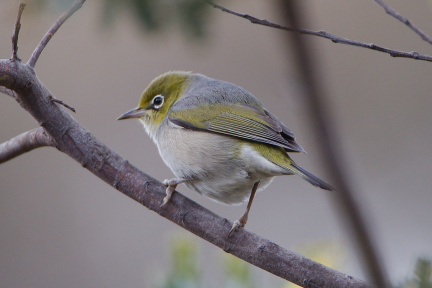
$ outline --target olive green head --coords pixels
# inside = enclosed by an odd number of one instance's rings
[[[161,75],[154,79],[144,91],[141,97],[138,107],[131,110],[120,116],[117,120],[136,118],[139,118],[147,129],[157,128],[164,119],[175,102],[180,99],[189,84],[188,81],[191,72],[175,71],[173,72],[168,72]]]

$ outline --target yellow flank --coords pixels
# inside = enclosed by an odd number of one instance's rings
[[[186,82],[190,76],[189,72],[168,72],[161,75],[154,79],[144,91],[141,97],[138,107],[146,109],[151,105],[151,102],[156,95],[164,95],[164,105],[157,111],[153,110],[149,110],[148,113],[149,116],[153,125],[158,125],[162,122],[164,118],[168,113],[174,103],[181,97],[188,86]]]
[[[290,165],[294,162],[283,148],[258,142],[252,141],[248,141],[249,143],[258,153],[269,161],[283,168],[288,170],[289,174],[294,173],[298,173],[297,169],[296,169]]]

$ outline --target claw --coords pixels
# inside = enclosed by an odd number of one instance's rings
[[[160,207],[164,207],[167,203],[168,204],[178,184],[180,184],[187,181],[187,179],[181,178],[175,178],[171,179],[166,179],[162,182],[166,187],[167,185],[166,191],[166,195],[163,200],[160,206]]]
[[[164,197],[161,205],[159,206],[162,207],[166,206],[166,204],[170,201],[171,197],[168,197],[168,195]]]
[[[244,227],[246,223],[242,223],[241,220],[243,219],[239,219],[234,222],[232,227],[228,234],[228,237],[230,237],[233,232],[237,230],[237,228],[242,228]]]
[[[161,203],[160,207],[164,207],[171,199],[177,185],[173,186],[172,186],[165,184],[166,180],[165,179],[164,183],[167,187],[166,191],[166,195],[163,199],[162,204]]]

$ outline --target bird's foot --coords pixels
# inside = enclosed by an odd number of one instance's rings
[[[173,193],[174,193],[177,186],[179,184],[183,183],[187,181],[187,179],[181,178],[174,178],[170,179],[165,179],[163,182],[164,185],[167,186],[166,191],[166,195],[163,200],[161,205],[159,206],[163,207],[167,204],[168,204],[172,197]]]
[[[232,233],[238,229],[239,228],[244,228],[247,222],[247,214],[244,214],[242,217],[234,222],[232,227],[228,234],[228,237],[230,237]]]

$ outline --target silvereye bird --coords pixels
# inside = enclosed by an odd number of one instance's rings
[[[245,226],[253,199],[257,190],[262,190],[270,183],[274,176],[285,175],[298,175],[313,185],[326,190],[334,190],[329,184],[297,165],[286,152],[305,152],[295,140],[294,134],[253,95],[244,89],[232,83],[216,80],[203,75],[186,72],[170,72],[157,76],[143,92],[138,107],[131,110],[120,116],[117,120],[137,118],[142,122],[146,131],[156,145],[163,160],[174,174],[175,178],[164,180],[167,189],[162,205],[167,205],[178,184],[183,183],[192,189],[218,202],[229,204],[240,204],[248,200],[247,208],[239,220],[235,221],[228,235],[238,228]]]

